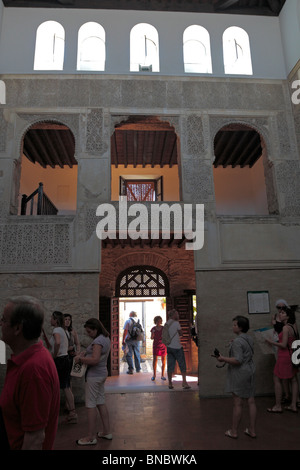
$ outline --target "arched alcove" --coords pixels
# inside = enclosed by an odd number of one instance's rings
[[[129,116],[127,120],[123,119],[114,126],[114,131],[111,138],[111,199],[118,201],[120,196],[126,196],[128,200],[151,201],[180,201],[179,165],[178,144],[178,138],[174,128],[169,122],[163,121],[156,116]],[[139,198],[142,194],[152,194],[151,198]],[[149,189],[144,193],[142,185]]]
[[[269,215],[271,211],[270,208],[270,179],[273,177],[267,173],[271,171],[267,164],[266,146],[264,140],[257,130],[244,124],[237,123],[226,125],[217,132],[214,141],[214,152],[215,158],[213,164],[214,185],[215,189],[216,211],[217,215]]]
[[[29,128],[23,137],[21,157],[21,169],[19,191],[19,209],[18,213],[24,215],[61,215],[74,214],[76,211],[77,189],[77,162],[75,158],[75,141],[74,136],[69,127],[59,122],[45,121],[36,123]],[[43,201],[47,208],[42,208],[42,214],[39,212],[38,201],[40,190],[40,183],[43,183],[42,194],[51,201]],[[27,195],[27,203],[25,209],[23,195]],[[30,199],[28,198],[39,188],[37,194]]]

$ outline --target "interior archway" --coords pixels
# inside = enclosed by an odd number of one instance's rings
[[[18,213],[24,215],[63,215],[74,214],[76,210],[77,188],[77,170],[78,166],[75,156],[75,139],[73,134],[67,126],[59,122],[46,121],[36,123],[29,128],[23,138],[22,144],[21,161],[21,168],[19,192]],[[43,198],[47,200],[40,213],[38,203],[39,192],[31,198],[30,197],[36,190],[41,188],[41,182]],[[28,198],[25,208],[22,206],[23,194]]]
[[[235,216],[248,215],[269,215],[270,211],[268,200],[271,180],[270,169],[267,164],[266,147],[263,139],[257,131],[249,126],[238,123],[225,126],[218,131],[214,140],[214,155],[213,170],[215,190],[216,209],[217,215],[231,215]]]

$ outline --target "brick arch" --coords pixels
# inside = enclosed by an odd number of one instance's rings
[[[118,267],[118,271],[117,275],[122,271],[135,265],[150,265],[161,270],[168,276],[168,269],[169,259],[162,255],[155,253],[144,251],[138,253],[126,254],[116,258],[116,264]]]
[[[146,266],[151,266],[160,270],[167,276],[170,288],[170,296],[178,295],[182,295],[186,289],[195,289],[194,255],[193,251],[175,247],[157,248],[143,248],[133,249],[129,247],[122,248],[120,244],[112,249],[107,248],[102,250],[102,256],[101,271],[99,277],[99,293],[100,297],[114,297],[116,289],[116,279],[120,273],[130,267],[139,265]]]
[[[116,280],[120,273],[131,267],[136,265],[151,266],[160,270],[166,275],[169,282],[169,258],[161,254],[154,253],[153,251],[148,251],[143,250],[130,253],[123,253],[109,259],[102,267],[99,280],[99,286],[100,296],[106,296],[110,297],[115,295],[116,287]],[[118,248],[113,251],[118,251]]]

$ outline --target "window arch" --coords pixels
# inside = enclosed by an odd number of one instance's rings
[[[239,27],[234,26],[227,29],[223,34],[223,47],[224,69],[226,74],[236,74],[251,75],[253,74],[252,65],[250,45],[249,37],[246,31]]]
[[[133,27],[130,33],[130,71],[146,71],[159,72],[159,41],[157,29],[150,24],[140,23]]]
[[[133,266],[120,273],[116,281],[116,297],[165,297],[169,296],[169,285],[167,276],[159,269],[152,266]]]
[[[212,73],[212,68],[210,44],[210,39],[208,31],[204,27],[197,25],[191,25],[184,31],[183,36],[183,45],[184,67],[184,71],[187,73]]]
[[[55,21],[46,21],[39,26],[37,30],[34,63],[34,70],[63,70],[65,39],[65,32],[63,26],[59,23]]]
[[[77,70],[98,71],[105,71],[105,60],[106,56],[105,45],[105,30],[100,24],[93,22],[89,22],[82,25],[79,30],[78,35],[77,67]]]
[[[6,89],[5,82],[2,80],[0,80],[0,104],[6,104]]]

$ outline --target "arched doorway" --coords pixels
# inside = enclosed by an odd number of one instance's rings
[[[107,250],[107,261],[105,249],[103,256],[103,268],[100,278],[100,319],[110,331],[112,343],[110,365],[110,375],[114,376],[120,374],[120,362],[122,358],[122,348],[121,339],[123,325],[129,314],[129,309],[137,311],[139,317],[144,326],[145,336],[145,343],[142,350],[145,355],[152,353],[152,341],[150,337],[150,329],[154,326],[153,319],[157,314],[162,316],[164,322],[167,318],[167,311],[172,308],[176,308],[179,312],[181,325],[184,332],[182,341],[189,373],[197,373],[198,359],[194,344],[190,335],[190,327],[193,320],[193,294],[195,294],[195,276],[193,268],[193,252],[180,248],[168,248],[168,260],[157,255],[154,249],[146,253],[138,248],[133,254],[131,248],[126,249],[132,253],[123,255],[123,259],[118,258],[118,250],[127,250],[116,246]],[[149,264],[142,264],[129,266],[116,273],[115,280],[109,283],[114,286],[111,297],[103,296],[108,271],[112,275],[112,265],[129,263],[133,259],[139,260],[142,258],[164,266],[164,270]],[[178,260],[183,265],[180,275],[176,268]],[[112,257],[115,252],[115,261],[112,263]]]

